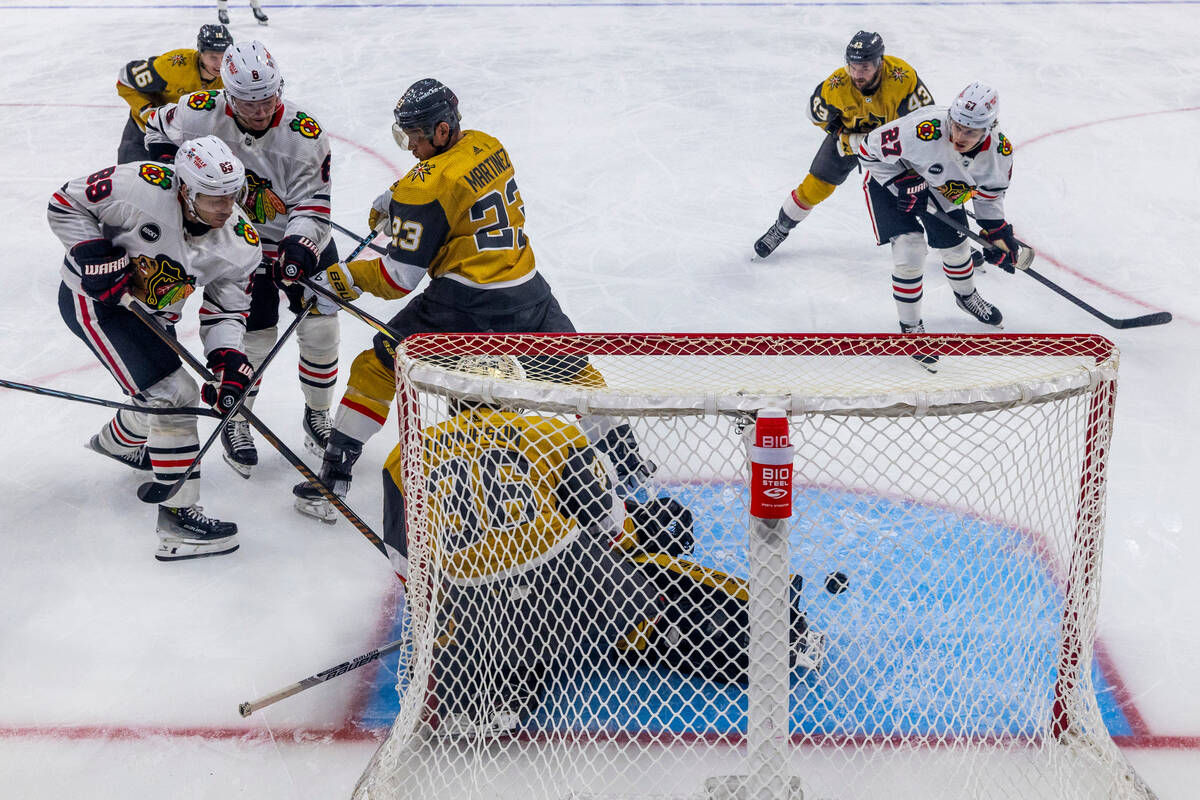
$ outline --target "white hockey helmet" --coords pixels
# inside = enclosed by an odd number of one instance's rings
[[[196,195],[223,196],[235,195],[241,191],[245,180],[245,169],[243,164],[224,142],[216,136],[210,135],[183,142],[175,156],[174,169],[183,189],[186,205],[195,214],[194,202]]]
[[[255,41],[235,43],[225,50],[220,72],[226,95],[235,100],[254,101],[263,100],[282,93],[283,82],[282,77],[274,59],[262,43]]]
[[[984,83],[975,81],[962,90],[949,106],[949,115],[951,120],[965,127],[988,130],[995,126],[998,116],[998,94],[995,89]]]

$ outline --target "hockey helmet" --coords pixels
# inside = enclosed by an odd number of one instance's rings
[[[846,48],[845,56],[847,63],[880,62],[885,52],[883,38],[877,33],[860,30],[852,38]]]
[[[409,149],[409,138],[405,132],[419,130],[425,138],[431,140],[437,125],[442,122],[448,123],[451,136],[459,132],[461,116],[456,95],[437,79],[427,78],[413,83],[404,93],[394,109],[393,137],[402,149]]]
[[[949,116],[952,121],[966,127],[987,130],[995,126],[998,116],[998,94],[994,88],[976,80],[962,90],[949,106]]]
[[[495,379],[510,380],[520,380],[524,378],[524,371],[515,357],[506,355],[470,355],[459,357],[455,367],[456,371]]]
[[[197,50],[201,52],[225,52],[233,43],[233,38],[227,26],[222,24],[205,24],[200,27],[197,37]]]
[[[233,43],[225,52],[221,67],[221,76],[226,94],[235,101],[259,101],[281,94],[283,83],[282,76],[271,54],[260,41]]]
[[[220,138],[211,135],[183,142],[176,154],[173,167],[184,191],[185,201],[189,209],[195,214],[194,204],[196,195],[223,196],[234,195],[241,191],[245,178],[245,170],[242,162]]]

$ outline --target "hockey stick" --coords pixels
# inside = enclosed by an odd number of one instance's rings
[[[302,278],[298,282],[314,293],[318,294],[337,304],[349,313],[397,343],[403,338],[387,324],[359,308],[333,291],[315,283],[310,278]]]
[[[1037,281],[1111,327],[1123,329],[1153,326],[1167,324],[1173,320],[1172,313],[1164,311],[1126,318],[1115,318],[1105,314],[1035,270],[1028,266],[1033,260],[1033,249],[1023,242],[1016,240],[1023,252],[1018,256],[1017,269],[1033,278]],[[995,244],[988,241],[940,210],[930,201],[926,213],[987,248],[995,248]],[[1031,254],[1027,260],[1023,255],[1027,252]]]
[[[316,303],[315,298],[311,298],[296,315],[293,321],[278,339],[251,377],[247,388],[221,419],[184,472],[170,485],[152,481],[144,482],[137,490],[138,498],[146,503],[161,504],[177,494],[194,471],[198,468],[205,453],[209,450],[220,434],[226,422],[238,415],[265,370],[290,336],[308,315]]]
[[[339,232],[349,237],[361,242],[363,237],[331,220],[330,223],[333,228]],[[386,255],[387,249],[370,243],[369,248],[380,254]],[[357,252],[347,259],[352,260],[357,254]]]
[[[256,700],[240,703],[238,710],[242,718],[250,716],[254,712],[324,682],[373,662],[399,649],[406,640],[401,639],[337,665]]]
[[[84,395],[2,379],[0,379],[0,387],[24,391],[36,394],[117,409],[162,416],[183,415],[222,417],[220,413],[211,408],[193,407],[163,408],[145,407]]]
[[[307,480],[313,483],[323,498],[327,500],[382,554],[391,561],[386,547],[377,534],[335,493],[256,416],[251,411],[243,409],[240,414]],[[130,302],[126,307],[136,316],[202,378],[207,382],[214,379],[210,371],[172,336],[158,324],[154,317],[135,302]]]

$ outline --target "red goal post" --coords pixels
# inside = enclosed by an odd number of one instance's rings
[[[408,647],[399,667],[400,714],[357,788],[356,797],[773,797],[996,797],[1152,797],[1108,735],[1096,701],[1092,667],[1102,550],[1106,466],[1111,437],[1119,355],[1110,341],[1089,335],[678,334],[428,334],[411,337],[397,348],[397,393],[409,542]],[[795,591],[783,600],[783,627],[800,612],[806,647],[820,640],[819,668],[792,654],[784,734],[747,730],[745,702],[755,703],[754,669],[734,682],[670,667],[669,630],[654,631],[659,660],[632,664],[609,653],[553,657],[555,676],[541,683],[532,710],[491,718],[492,728],[450,729],[430,705],[455,670],[493,691],[487,659],[446,660],[446,619],[486,605],[451,607],[445,498],[430,480],[436,441],[465,403],[573,429],[597,418],[627,425],[653,473],[625,504],[670,496],[689,508],[695,520],[695,550],[670,561],[676,571],[722,575],[753,597],[754,547],[748,545],[746,430],[760,410],[783,412],[790,422],[796,502],[781,552]],[[762,767],[747,747],[756,739],[783,742],[783,781],[754,780]],[[501,653],[547,646],[498,621],[485,634]],[[518,375],[458,370],[459,358],[511,356],[523,367]],[[509,501],[484,496],[476,485],[467,510]],[[826,574],[848,575],[847,591],[825,590]],[[912,359],[936,354],[932,370]]]

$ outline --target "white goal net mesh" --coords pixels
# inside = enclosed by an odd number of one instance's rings
[[[358,798],[762,797],[852,800],[872,798],[1152,798],[1111,739],[1095,695],[1109,680],[1093,657],[1103,530],[1105,476],[1117,375],[1117,352],[1097,336],[1004,336],[573,334],[411,337],[397,351],[399,463],[408,576],[398,718],[355,790]],[[748,497],[747,438],[763,408],[786,412],[794,454],[794,514],[783,523],[779,557],[757,557]],[[754,571],[779,578],[771,595]]]

